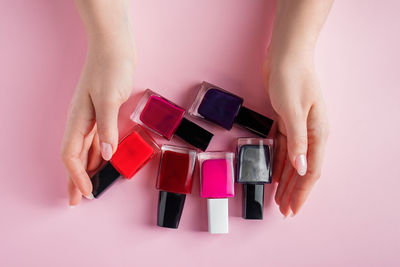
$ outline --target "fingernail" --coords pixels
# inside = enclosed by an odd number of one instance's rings
[[[294,217],[295,215],[292,210],[291,212],[290,210],[290,217]]]
[[[287,219],[290,214],[290,210],[288,213],[284,214],[283,215],[283,220]]]
[[[112,146],[110,144],[103,142],[101,144],[101,153],[104,160],[109,161],[111,159],[112,155]]]
[[[300,176],[304,176],[306,174],[307,170],[307,163],[306,156],[304,154],[300,154],[302,155],[297,156],[295,160],[296,167],[297,171]]]
[[[69,205],[69,209],[74,209],[75,207],[75,205]]]
[[[91,194],[87,196],[84,197],[90,200],[92,200],[94,198],[93,194]]]

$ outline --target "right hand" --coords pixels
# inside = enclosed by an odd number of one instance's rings
[[[86,171],[93,171],[101,164],[102,160],[110,160],[118,145],[118,130],[117,126],[119,109],[122,104],[129,98],[133,84],[133,77],[135,66],[135,58],[133,46],[131,40],[107,40],[101,41],[97,38],[94,42],[90,42],[84,67],[69,108],[68,117],[62,145],[61,157],[67,171],[68,181],[69,205],[73,206],[78,204],[83,196],[89,199],[93,199],[92,190],[92,184]]]
[[[320,178],[324,153],[329,131],[329,125],[325,106],[320,87],[314,70],[313,57],[303,53],[277,53],[273,50],[269,50],[269,55],[264,66],[264,80],[269,93],[272,105],[277,114],[277,132],[275,146],[273,173],[273,180],[278,183],[275,200],[279,206],[281,213],[286,217],[289,213],[293,216],[298,213],[308,197],[316,181]]]

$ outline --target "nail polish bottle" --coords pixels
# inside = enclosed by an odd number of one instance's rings
[[[121,140],[115,152],[109,162],[108,162],[96,173],[90,178],[93,186],[93,196],[96,198],[105,191],[118,177],[122,176],[128,179],[132,178],[142,167],[160,151],[159,147],[155,141],[150,136],[143,127],[139,125],[135,125],[129,134]]]
[[[205,151],[209,144],[213,136],[213,134],[189,120],[185,118],[185,110],[177,105],[149,89],[147,89],[131,116],[131,120],[135,122],[143,125],[152,131],[160,135],[169,140],[175,135],[191,145],[203,151]]]
[[[273,139],[251,138],[238,138],[237,143],[237,175],[236,179],[237,183],[243,184],[243,211],[242,215],[244,219],[256,219],[260,220],[263,219],[264,188],[264,184],[270,184],[271,180],[273,156]]]
[[[234,169],[233,167],[234,153],[226,152],[205,152],[197,154],[200,168],[200,197],[207,198],[208,220],[208,228],[210,233],[228,233],[228,198],[235,196],[234,195]]]
[[[214,123],[230,131],[234,123],[235,123],[263,137],[267,136],[274,121],[250,109],[243,106],[243,98],[226,91],[219,87],[204,81],[201,85],[198,93],[189,111],[190,115],[202,118],[206,120]]]
[[[197,152],[191,149],[181,147],[166,145],[161,146],[161,157],[156,187],[160,191],[159,194],[158,208],[157,225],[161,227],[172,228],[178,228],[185,201],[186,195],[191,193],[192,187],[192,178],[195,165]]]

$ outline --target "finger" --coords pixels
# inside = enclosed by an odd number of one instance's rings
[[[71,179],[75,185],[86,198],[91,199],[93,198],[92,191],[92,184],[88,175],[80,159],[76,157],[71,157],[64,161],[65,166],[68,170],[69,175]]]
[[[90,134],[93,128],[94,123],[92,119],[93,117],[92,104],[88,95],[83,95],[78,98],[79,102],[70,108],[65,134],[63,141],[62,153],[62,159],[67,170],[69,176],[81,193],[81,194],[91,199],[92,186],[82,161],[82,152],[85,145],[85,137]]]
[[[71,179],[72,178],[68,177],[68,185],[69,203],[70,207],[74,207],[76,205],[81,201],[82,195],[80,191],[75,185]]]
[[[295,187],[295,185],[299,177],[299,175],[295,172],[293,172],[293,174],[289,181],[285,191],[284,192],[281,199],[280,204],[280,209],[281,213],[285,216],[289,215],[290,211],[290,202],[293,191]]]
[[[91,148],[89,151],[89,157],[88,162],[87,169],[89,172],[93,171],[99,167],[102,161],[102,158],[100,150],[99,138],[97,133],[96,133],[93,139]]]
[[[278,124],[278,119],[274,120],[274,121],[270,130],[268,134],[267,138],[273,138],[279,133],[278,130],[279,130],[278,126],[279,122]]]
[[[280,181],[275,195],[275,201],[279,206],[283,194],[285,191],[289,181],[290,181],[291,175],[292,177],[295,171],[287,157]]]
[[[88,161],[88,153],[92,143],[95,132],[94,126],[93,129],[84,139],[83,143],[83,147],[80,154],[80,161],[84,168],[87,169]],[[74,183],[71,178],[68,179],[70,179],[73,186],[72,190],[70,194],[70,201],[75,199],[79,197],[79,200],[75,205],[79,203],[82,197],[82,193],[80,191]],[[86,195],[88,197],[87,198],[91,199],[92,198],[91,193]],[[75,193],[77,189],[78,193]]]
[[[316,182],[320,177],[321,170],[322,164],[322,160],[324,152],[324,144],[315,144],[309,148],[309,170],[305,176],[299,178],[295,186],[290,204],[293,214],[297,214],[302,206],[305,202],[312,188]]]
[[[95,134],[95,127],[93,127],[93,129],[84,139],[83,143],[83,147],[80,154],[80,158],[83,166],[87,169],[88,163],[89,152],[91,148]]]
[[[283,117],[284,122],[287,133],[287,147],[290,161],[297,171],[299,175],[304,176],[307,170],[307,157],[306,159],[307,151],[307,116],[301,111],[292,110],[292,111],[284,116]]]
[[[118,116],[120,105],[118,101],[111,99],[104,98],[95,104],[96,116],[97,127],[97,131],[99,136],[100,144],[100,148],[101,154],[104,160],[111,160],[112,154],[116,151],[118,143]]]
[[[279,183],[281,177],[285,163],[285,157],[286,159],[287,150],[286,152],[287,147],[286,145],[287,141],[284,135],[278,133],[274,142],[274,148],[273,165],[273,169],[272,180]]]
[[[311,122],[309,122],[310,127],[309,128],[309,142],[308,153],[309,165],[308,170],[305,176],[299,178],[296,183],[291,199],[290,204],[293,214],[297,214],[300,209],[305,202],[312,188],[318,179],[320,178],[325,149],[329,128],[328,130],[327,121],[325,115],[323,111],[318,110],[318,108],[313,108],[310,112],[310,118]]]

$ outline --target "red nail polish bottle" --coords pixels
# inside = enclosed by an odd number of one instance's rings
[[[130,179],[147,163],[160,151],[159,147],[155,141],[150,136],[140,125],[136,125],[126,137],[122,139],[118,146],[117,150],[112,157],[110,161],[95,174],[91,178],[93,189],[93,194],[96,198],[120,176]]]
[[[159,200],[157,221],[157,225],[161,227],[174,228],[178,228],[179,223],[184,205],[186,194],[190,194],[192,189],[192,177],[196,160],[196,151],[191,149],[175,146],[163,145],[161,148],[162,153],[156,187],[160,191],[159,196]]]

